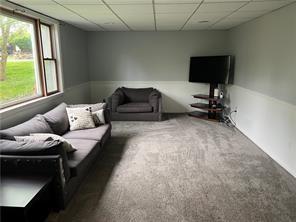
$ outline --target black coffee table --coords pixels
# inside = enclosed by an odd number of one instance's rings
[[[50,195],[50,184],[52,180],[52,177],[46,176],[36,176],[14,175],[8,175],[2,176],[1,174],[0,189],[0,195],[1,217],[1,222],[10,221],[21,221],[28,222],[43,221],[47,217],[52,205]]]

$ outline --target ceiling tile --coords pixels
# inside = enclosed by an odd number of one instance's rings
[[[157,26],[160,25],[174,25],[181,26],[185,23],[189,16],[190,15],[184,14],[156,14],[156,20]]]
[[[266,11],[243,11],[239,10],[229,16],[229,18],[256,18],[265,14],[266,14]]]
[[[213,12],[230,11],[234,11],[238,9],[244,5],[246,3],[244,2],[220,2],[218,3],[203,3],[199,8],[197,11],[197,13],[200,12]]]
[[[136,15],[129,15],[121,16],[122,19],[130,26],[132,30],[145,30],[149,29],[150,30],[154,30],[155,28],[154,22],[154,18],[153,14],[144,14],[140,17]]]
[[[248,21],[248,19],[239,19],[235,20],[224,20],[218,23],[211,27],[211,29],[229,29],[234,27],[238,25]]]
[[[82,18],[68,10],[61,6],[57,4],[53,3],[46,5],[46,8],[43,4],[39,5],[35,4],[31,5],[26,5],[27,7],[31,9],[39,12],[57,19],[68,22],[71,21],[78,21],[82,20]]]
[[[117,17],[107,8],[103,5],[86,5],[83,7],[82,7],[79,5],[68,5],[64,6],[76,13],[83,17],[88,19],[92,21],[98,23],[117,22],[119,21]]]
[[[204,0],[204,3],[220,3],[223,2],[221,3],[228,2],[249,2],[253,0]]]
[[[221,11],[223,12],[197,12],[191,17],[190,21],[206,21],[204,20],[210,21],[214,20],[218,21],[217,20],[222,18],[228,15],[233,12]]]
[[[117,22],[119,23],[106,23],[102,25],[107,31],[129,31],[129,30],[126,26],[121,23]]]
[[[279,8],[292,2],[290,1],[280,0],[282,1],[265,1],[251,2],[242,8],[240,9],[243,11],[271,11]]]
[[[211,25],[211,23],[187,23],[185,27],[184,26],[183,30],[203,30],[210,29]]]
[[[196,8],[197,6],[197,4],[162,4],[160,5],[155,5],[155,8],[156,14],[165,13],[172,13],[176,14],[179,13],[183,14],[188,13],[189,16]]]
[[[13,2],[18,4],[26,6],[29,5],[36,5],[34,4],[41,5],[48,5],[49,3],[49,5],[53,4],[51,5],[56,4],[51,0],[13,0]]]
[[[158,24],[157,26],[157,30],[160,31],[174,31],[179,30],[182,26],[183,25],[171,24],[164,24],[162,25]]]
[[[120,16],[125,15],[137,15],[140,17],[144,14],[149,14],[153,15],[153,9],[152,4],[148,5],[110,5],[110,6],[115,12],[116,13]]]
[[[203,1],[201,0],[154,0],[156,4],[179,4],[194,3],[199,3]]]
[[[110,5],[110,6],[115,13],[133,30],[155,30],[154,21],[153,9],[152,4],[141,4],[139,5]]]
[[[129,23],[129,25],[132,29],[134,31],[155,31],[155,28],[154,24],[150,23],[149,24],[145,24],[141,23],[142,24]]]
[[[102,4],[104,3],[99,0],[53,0],[59,3],[64,5],[73,4],[81,5],[90,4]]]
[[[152,4],[152,0],[106,0],[104,1],[108,4]]]
[[[85,5],[82,7],[79,5],[66,5],[66,7],[85,18],[109,30],[109,27],[111,27],[113,31],[117,26],[120,30],[125,30],[126,26],[108,9],[105,5]]]
[[[68,22],[68,23],[73,25],[81,29],[88,31],[103,31],[103,29],[102,29],[98,26],[85,20],[81,20],[83,21]]]

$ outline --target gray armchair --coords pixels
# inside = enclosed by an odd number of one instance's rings
[[[162,108],[161,93],[157,90],[153,88],[129,88],[121,87],[116,90],[109,99],[108,103],[111,110],[111,120],[125,120],[146,121],[161,121],[162,115]]]

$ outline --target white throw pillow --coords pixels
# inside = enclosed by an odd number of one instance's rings
[[[95,127],[95,123],[94,123],[90,107],[76,108],[69,108],[67,107],[66,109],[70,125],[70,129],[71,131],[76,130],[86,129]]]
[[[76,151],[76,148],[73,147],[69,141],[64,138],[60,136],[55,134],[45,133],[31,133],[30,136],[31,136],[38,139],[42,140],[46,140],[48,138],[52,138],[54,140],[58,140],[62,142],[63,142],[63,148],[64,148],[66,152],[72,152]]]
[[[104,109],[100,109],[100,110],[93,112],[92,113],[93,119],[95,123],[96,126],[106,124],[104,114]]]

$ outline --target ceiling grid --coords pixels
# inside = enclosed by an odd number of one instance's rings
[[[176,31],[199,30],[226,30],[271,12],[287,5],[295,3],[296,0],[11,0],[9,1],[49,16],[71,24],[87,31]]]

